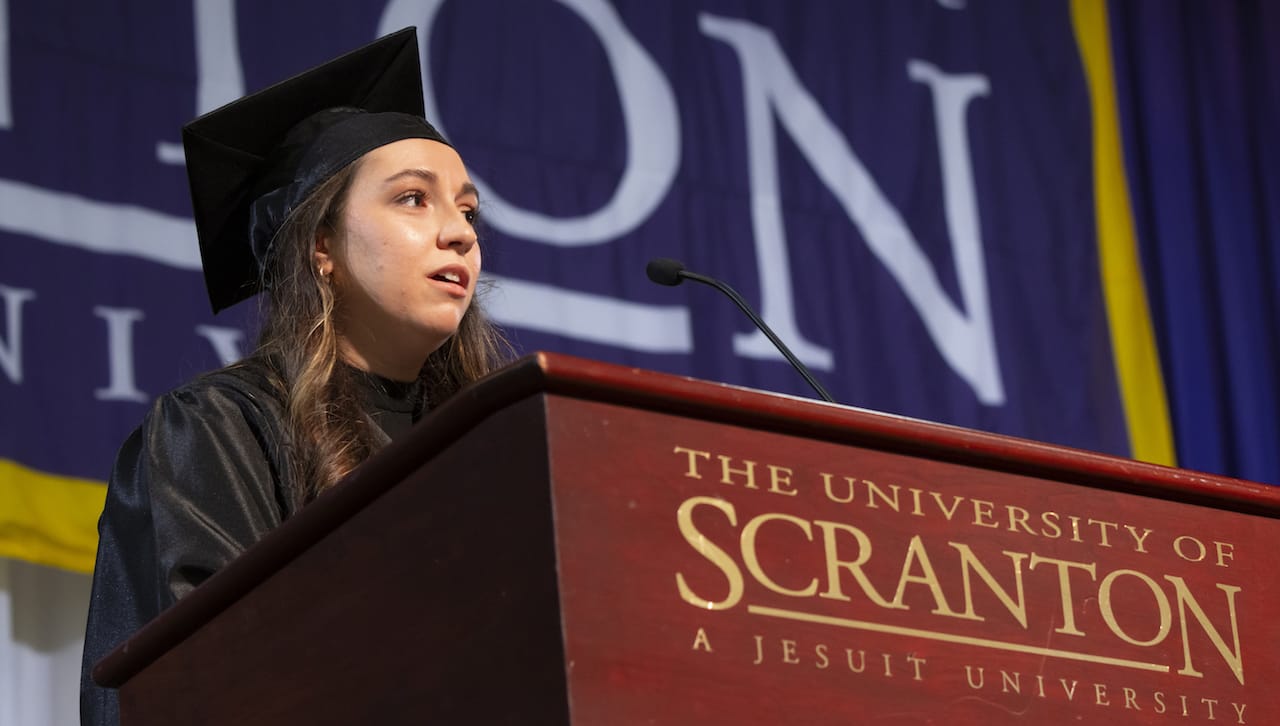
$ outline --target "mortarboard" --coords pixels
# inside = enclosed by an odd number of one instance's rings
[[[449,143],[423,117],[423,91],[415,28],[407,28],[201,116],[183,127],[183,143],[206,287],[215,313],[257,293],[268,283],[264,275],[274,236],[290,213],[325,180],[372,149],[406,138],[424,138]]]

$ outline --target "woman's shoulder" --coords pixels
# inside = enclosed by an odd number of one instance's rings
[[[218,402],[230,402],[261,410],[279,411],[284,405],[285,396],[280,376],[274,363],[263,355],[253,355],[221,368],[203,373],[168,392],[157,401],[158,405],[175,403],[189,405],[210,404]]]
[[[200,374],[157,398],[135,433],[149,440],[158,434],[165,437],[184,431],[197,437],[202,434],[216,436],[223,432],[248,430],[258,437],[276,438],[281,434],[286,405],[283,387],[271,361],[261,356],[254,355],[227,366]]]
[[[113,481],[145,474],[151,479],[165,481],[165,492],[223,488],[227,482],[240,479],[263,485],[289,475],[289,451],[284,392],[269,360],[254,355],[236,363],[200,375],[157,398],[144,418],[118,452]]]

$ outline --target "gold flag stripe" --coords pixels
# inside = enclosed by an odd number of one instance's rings
[[[1133,458],[1171,466],[1176,463],[1166,396],[1138,253],[1119,131],[1105,0],[1072,0],[1071,11],[1073,28],[1084,64],[1091,100],[1093,127],[1094,193],[1100,264],[1113,350]]]
[[[0,555],[77,572],[92,573],[97,545],[97,521],[104,504],[106,488],[102,482],[54,475],[28,468],[15,462],[0,459]]]

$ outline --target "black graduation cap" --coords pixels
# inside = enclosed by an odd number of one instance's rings
[[[404,138],[425,138],[448,143],[424,118],[423,92],[415,28],[406,28],[294,77],[247,96],[193,120],[183,128],[183,143],[206,286],[215,313],[257,293],[266,283],[264,272],[275,234],[292,210],[325,180],[372,149]]]

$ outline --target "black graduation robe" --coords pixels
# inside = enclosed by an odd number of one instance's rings
[[[99,542],[87,626],[81,678],[81,722],[83,726],[115,726],[119,721],[117,691],[96,686],[89,677],[93,665],[132,634],[290,516],[296,508],[288,448],[283,445],[284,400],[268,381],[268,361],[253,356],[241,363],[206,374],[158,399],[142,423],[121,447],[108,487],[104,511],[99,521]],[[363,394],[366,412],[389,440],[407,431],[423,411],[421,389],[349,369]]]

